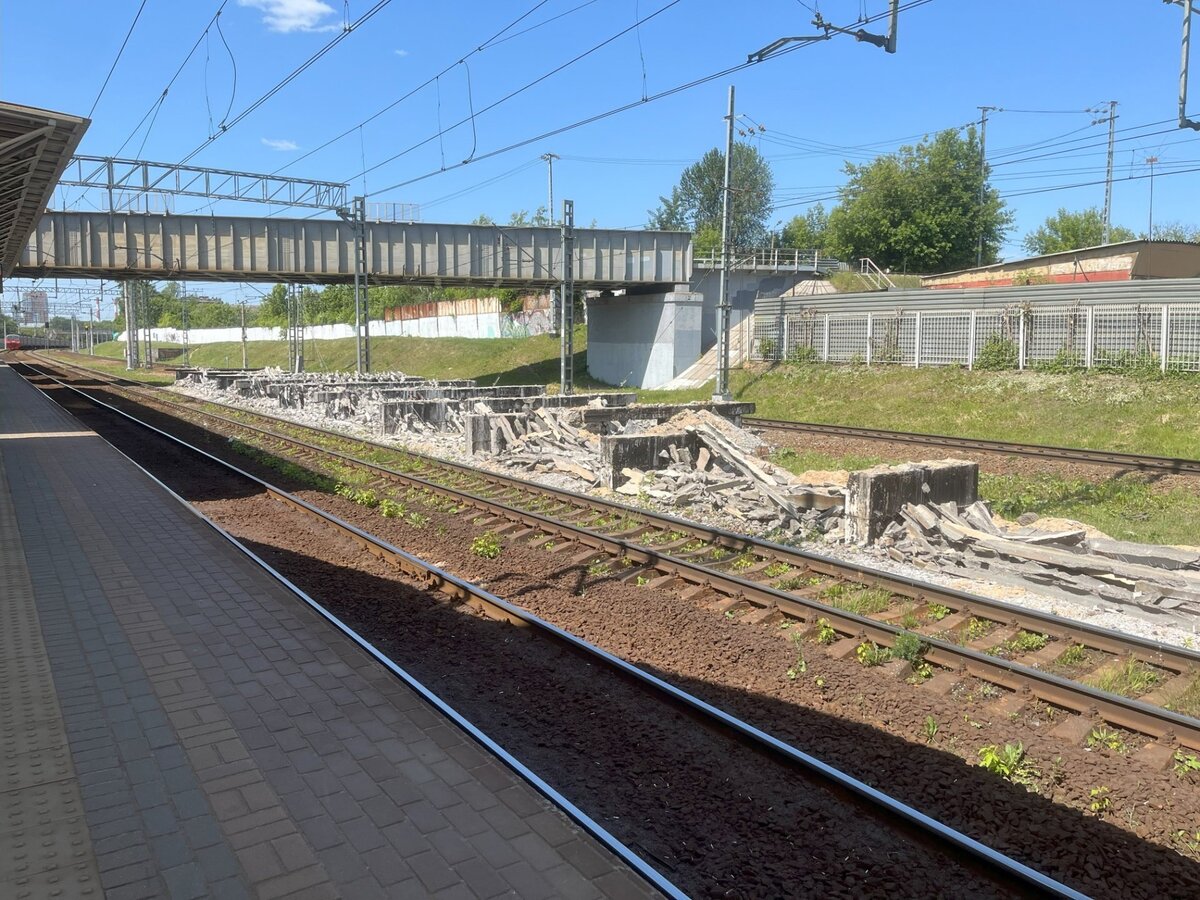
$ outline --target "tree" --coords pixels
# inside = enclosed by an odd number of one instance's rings
[[[943,271],[975,265],[979,237],[983,234],[983,263],[994,262],[1013,219],[996,190],[986,184],[986,172],[980,172],[980,145],[973,127],[962,137],[956,129],[948,129],[913,146],[907,146],[864,165],[845,163],[848,183],[839,190],[841,202],[828,216],[828,245],[833,254],[845,258],[869,257],[881,266],[918,271]],[[985,190],[980,203],[981,181]]]
[[[808,209],[803,216],[797,214],[784,228],[782,234],[782,242],[784,246],[800,249],[822,249],[826,243],[829,217],[822,204],[818,203]]]
[[[721,229],[725,159],[722,151],[715,148],[706,153],[700,161],[685,169],[669,197],[660,197],[660,207],[649,212],[651,228],[663,230],[687,230],[701,232],[708,228]],[[755,147],[744,143],[736,143],[733,150],[732,171],[732,201],[730,239],[734,247],[749,247],[762,243],[767,234],[766,222],[772,210],[771,198],[774,187],[774,179],[769,165]]]
[[[1096,246],[1103,244],[1104,225],[1102,211],[1097,207],[1091,207],[1078,212],[1071,212],[1061,207],[1056,214],[1047,217],[1043,225],[1025,236],[1021,244],[1029,254],[1037,256]],[[1114,225],[1110,230],[1110,243],[1135,239],[1135,234],[1129,229]]]
[[[1200,226],[1190,225],[1180,222],[1167,222],[1154,225],[1152,239],[1160,241],[1175,241],[1195,243],[1200,243]]]

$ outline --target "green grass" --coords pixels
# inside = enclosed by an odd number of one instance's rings
[[[1166,708],[1200,719],[1200,676],[1196,676],[1189,684],[1187,688],[1177,694],[1166,704]]]
[[[956,369],[783,364],[732,373],[734,398],[757,403],[759,416],[1200,459],[1200,377],[1157,378],[1098,373],[988,372]],[[1158,543],[1197,544],[1195,523],[1200,519],[1200,496],[1180,488],[1165,490],[1131,474],[1093,482],[1041,474],[1033,476],[982,476],[981,493],[1002,515],[1013,517],[1024,512],[1078,519],[1117,538]],[[475,378],[483,385],[525,383],[558,384],[557,340],[544,336],[490,339],[380,337],[372,340],[373,369],[394,369],[434,378]],[[836,457],[812,452],[779,451],[774,460],[790,470],[862,468],[888,460],[872,456]],[[308,342],[305,363],[312,371],[353,370],[354,339]],[[219,367],[241,365],[241,344],[233,343],[197,346],[190,355],[194,364]],[[253,367],[286,364],[286,341],[248,343],[248,362]],[[711,399],[711,385],[688,391],[637,391],[642,402],[679,402]],[[577,384],[584,389],[606,387],[586,376],[586,328],[575,335]],[[123,373],[121,342],[99,344],[97,365]],[[133,375],[162,382],[162,376]]]
[[[866,588],[852,585],[834,584],[819,593],[819,599],[839,608],[864,616],[871,616],[884,611],[890,605],[891,593],[881,588]]]
[[[829,281],[838,292],[860,292],[877,290],[875,285],[858,273],[850,272],[837,272],[830,275]],[[892,274],[887,275],[898,288],[921,288],[920,275]]]
[[[731,385],[736,399],[758,403],[757,415],[764,417],[1114,450],[1180,457],[1200,458],[1200,378],[1176,377],[1159,379],[1095,373],[985,372],[951,368],[878,367],[780,364],[766,371],[734,371]],[[711,386],[684,392],[642,391],[643,400],[708,399]]]
[[[1118,667],[1101,672],[1097,677],[1088,680],[1091,684],[1102,690],[1128,697],[1138,697],[1154,689],[1162,681],[1162,676],[1148,665],[1140,660],[1130,657]]]

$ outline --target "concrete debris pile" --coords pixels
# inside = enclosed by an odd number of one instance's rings
[[[483,403],[476,403],[474,412],[466,416],[467,451],[471,454],[491,453],[507,467],[527,472],[544,472],[555,471],[581,479],[591,486],[599,484],[599,439],[567,422],[571,417],[567,410],[551,410],[541,407],[523,413],[509,414],[495,414]]]
[[[666,422],[633,434],[604,435],[601,439],[602,481],[621,495],[647,498],[659,503],[724,516],[793,534],[814,529],[826,534],[840,526],[842,498],[838,493],[814,494],[814,489],[756,454],[766,448],[757,437],[704,409],[683,412]]]
[[[1016,586],[1077,602],[1089,602],[1098,607],[1138,613],[1150,619],[1167,616],[1194,624],[1200,617],[1200,550],[1138,544],[1101,537],[1080,526],[1050,530],[1027,527],[1000,527],[985,504],[977,502],[961,507],[954,503],[904,504],[898,521],[888,526],[877,543],[895,559],[968,577]]]

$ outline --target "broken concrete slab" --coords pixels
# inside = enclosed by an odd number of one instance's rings
[[[659,435],[605,435],[600,438],[601,467],[600,476],[601,484],[613,490],[623,481],[620,473],[626,468],[645,470],[661,468],[659,457],[661,453],[669,453],[669,446],[697,448],[696,436],[681,432],[677,434]]]

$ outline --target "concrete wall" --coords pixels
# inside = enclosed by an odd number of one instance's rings
[[[731,325],[735,325],[747,316],[754,312],[755,302],[759,297],[777,297],[790,291],[800,282],[814,277],[809,273],[785,273],[771,274],[734,272],[729,281],[729,291],[731,303]],[[703,295],[703,305],[700,352],[704,352],[717,343],[717,307],[719,299],[719,271],[711,270],[694,270],[690,285],[692,291]]]
[[[601,297],[588,302],[588,372],[594,377],[610,384],[634,387],[654,388],[670,380],[693,363],[701,353],[701,322],[703,298],[700,294],[682,291],[666,293]]]
[[[370,336],[466,337],[470,338],[522,337],[550,332],[551,328],[549,312],[543,309],[509,315],[498,312],[486,312],[464,315],[443,315],[387,321],[373,320],[370,324]],[[241,342],[241,327],[206,329],[191,329],[188,333],[189,344],[196,345],[224,342]],[[354,327],[348,324],[305,325],[305,338],[309,340],[323,340],[354,337]],[[247,341],[269,341],[284,339],[280,328],[274,327],[247,327]],[[182,328],[153,328],[153,340],[180,343],[184,340]],[[123,331],[117,340],[125,340]]]

